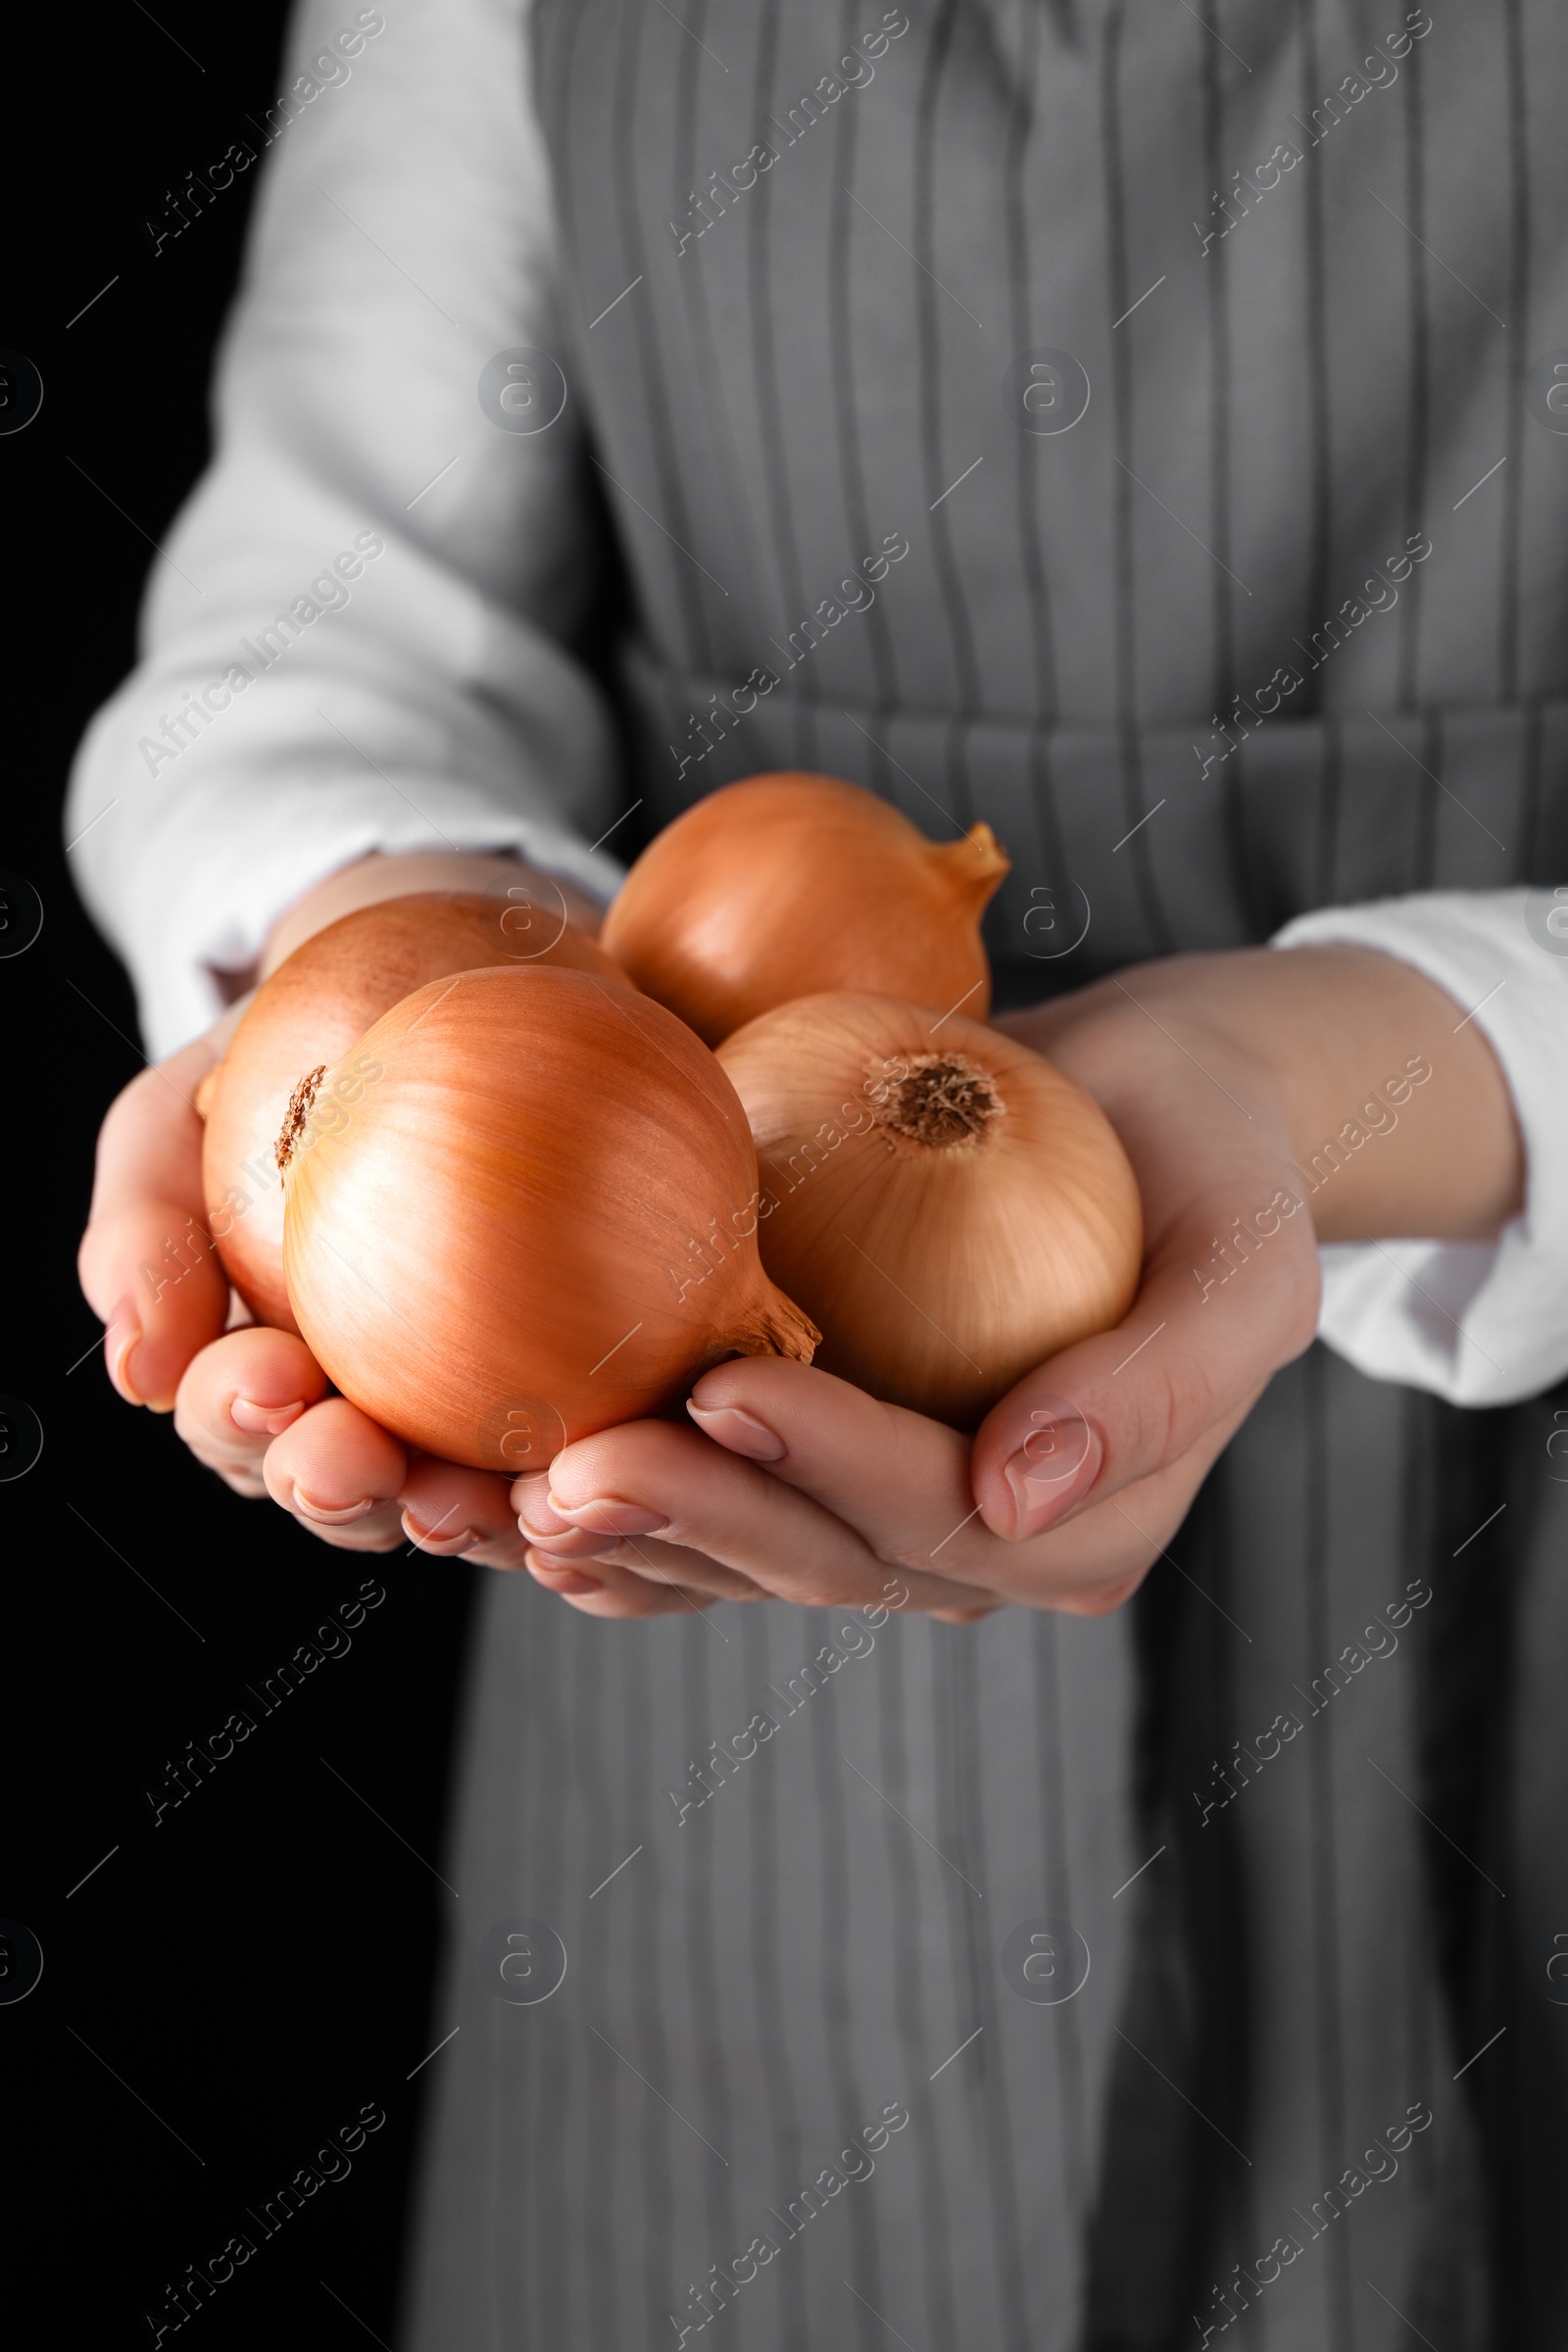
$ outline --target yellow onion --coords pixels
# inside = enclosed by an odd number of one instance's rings
[[[733,1354],[777,1353],[808,1361],[817,1333],[764,1274],[757,1250],[759,1186],[755,1152],[735,1091],[709,1051],[663,1007],[594,975],[533,966],[466,972],[419,989],[377,1021],[335,1068],[302,1081],[279,1142],[285,1184],[285,1266],[290,1299],[302,1336],[342,1394],[411,1445],[462,1463],[515,1472],[544,1467],[563,1444],[677,1401],[701,1371]]]
[[[1139,1288],[1143,1222],[1137,1184],[1114,1130],[1097,1103],[1061,1071],[1017,1042],[977,1023],[865,993],[800,999],[756,1020],[724,1042],[717,1055],[745,1105],[758,1149],[761,1189],[760,1241],[764,1268],[821,1327],[817,1364],[885,1398],[962,1428],[972,1427],[1025,1372],[1056,1351],[1121,1320]]]
[[[656,838],[631,869],[605,921],[604,944],[643,989],[675,1011],[711,1046],[753,1018],[796,997],[831,990],[865,990],[961,1007],[982,1020],[990,1008],[990,974],[979,931],[981,914],[1009,866],[989,826],[979,822],[959,842],[933,844],[892,807],[858,786],[820,775],[779,773],[736,783],[698,803]]]
[[[263,984],[196,1101],[205,1120],[203,1174],[210,1228],[229,1280],[260,1322],[295,1330],[282,1273],[283,1199],[273,1149],[293,1090],[304,1071],[334,1063],[381,1014],[429,980],[487,965],[539,962],[626,979],[594,941],[537,903],[521,885],[514,899],[444,892],[391,899],[354,911],[305,941]]]

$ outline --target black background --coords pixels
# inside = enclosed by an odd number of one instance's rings
[[[45,1450],[25,1478],[0,1483],[5,1757],[0,1913],[30,1928],[45,1954],[42,1980],[25,2001],[1,2007],[11,2321],[34,2304],[16,2340],[147,2344],[166,2288],[243,2230],[258,2246],[181,2340],[277,2344],[285,2330],[326,2347],[391,2339],[409,2170],[421,2097],[441,2061],[407,2079],[445,2030],[432,2008],[433,1953],[455,1900],[439,1880],[448,1744],[473,1571],[413,1555],[354,1555],[319,1545],[272,1506],[240,1501],[186,1454],[168,1420],[126,1407],[112,1392],[74,1267],[102,1110],[141,1064],[131,991],[74,897],[60,827],[65,776],[85,722],[132,662],[135,615],[149,562],[205,460],[211,356],[236,282],[255,168],[156,255],[146,222],[166,220],[169,194],[217,159],[280,93],[281,8],[213,11],[160,0],[156,20],[128,4],[11,46],[7,281],[0,339],[42,370],[44,407],[27,430],[0,438],[9,559],[8,718],[0,863],[42,895],[44,929],[26,953],[0,960],[7,1081],[5,1270],[0,1387],[41,1417]],[[368,2102],[386,2111],[385,2128],[270,2241],[245,2219]],[[245,1697],[370,1576],[387,1599],[272,1717]],[[144,1790],[242,1706],[259,1728],[179,1809],[155,1820]]]

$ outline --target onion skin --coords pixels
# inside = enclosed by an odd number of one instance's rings
[[[584,970],[631,984],[594,941],[568,924],[552,941],[556,917],[540,922],[540,907],[491,896],[432,892],[392,899],[355,911],[309,938],[263,983],[196,1103],[206,1120],[202,1172],[210,1228],[228,1278],[259,1322],[296,1331],[283,1276],[283,1197],[272,1152],[293,1089],[306,1071],[336,1062],[381,1014],[424,983],[463,970],[519,960]]]
[[[343,1395],[410,1445],[461,1463],[514,1473],[542,1469],[565,1443],[676,1402],[700,1372],[731,1355],[775,1352],[809,1361],[816,1331],[764,1275],[756,1246],[759,1177],[745,1115],[723,1071],[684,1025],[659,1005],[593,975],[536,966],[475,970],[420,989],[384,1015],[320,1083],[285,1170],[285,1273],[299,1331]]]
[[[1010,867],[988,826],[977,823],[963,841],[933,844],[893,808],[859,787],[820,775],[779,772],[730,785],[699,803],[659,835],[635,863],[606,918],[603,943],[645,991],[678,1013],[710,1045],[792,998],[828,991],[866,991],[956,1004],[981,1020],[990,1009],[990,972],[978,928],[984,907]]]
[[[717,1053],[746,1108],[758,1149],[763,1192],[760,1240],[764,1266],[822,1329],[816,1363],[877,1396],[969,1430],[1025,1373],[1060,1349],[1121,1321],[1139,1289],[1143,1239],[1138,1185],[1114,1130],[1097,1103],[1060,1070],[1014,1040],[966,1019],[862,993],[803,998],[749,1024]],[[890,1120],[945,1129],[962,1140],[922,1142]],[[943,1110],[948,1095],[961,1102],[967,1085],[990,1109]],[[945,1081],[944,1065],[972,1076]]]

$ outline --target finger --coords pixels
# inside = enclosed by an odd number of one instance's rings
[[[590,1559],[567,1559],[559,1566],[561,1575],[604,1576],[610,1568],[641,1581],[662,1583],[683,1601],[706,1609],[709,1601],[766,1601],[774,1596],[746,1577],[675,1543],[660,1543],[651,1535],[638,1542],[624,1541]],[[919,1602],[910,1597],[907,1578],[884,1575],[877,1604],[895,1609],[918,1609],[922,1616],[935,1616],[955,1625],[970,1625],[998,1609],[1006,1609],[1006,1600],[998,1592],[980,1592],[934,1576],[921,1578]],[[549,1565],[553,1557],[532,1546],[528,1556],[531,1569]],[[839,1596],[831,1606],[848,1606]]]
[[[981,1517],[969,1488],[966,1442],[957,1433],[877,1400],[830,1376],[777,1358],[747,1358],[720,1366],[698,1381],[690,1408],[717,1443],[766,1456],[772,1478],[804,1489],[871,1543],[881,1557],[934,1581],[940,1572],[952,1601],[968,1609],[1007,1601],[1096,1615],[1124,1601],[1180,1524],[1207,1469],[1254,1399],[1250,1394],[1179,1460],[1129,1489],[1124,1498],[1093,1504],[1052,1531],[1020,1544],[1000,1539]]]
[[[1320,1289],[1315,1239],[1277,1089],[1255,1057],[1172,1006],[1160,1020],[1114,979],[1041,1016],[1039,1042],[1100,1100],[1114,1120],[1138,1179],[1146,1219],[1146,1278],[1133,1309],[1118,1330],[1062,1351],[999,1402],[976,1437],[975,1493],[988,1526],[1017,1542],[1184,1456],[1207,1427],[1221,1420],[1313,1338]]]
[[[645,1537],[640,1544],[632,1538],[578,1527],[561,1515],[550,1498],[548,1472],[518,1477],[512,1490],[520,1529],[540,1560],[558,1566],[597,1559],[615,1560],[633,1572],[664,1579],[680,1575],[712,1596],[757,1598],[759,1590],[748,1578],[710,1559],[706,1554]]]
[[[1233,1419],[1275,1371],[1309,1346],[1316,1329],[1321,1285],[1315,1244],[1305,1207],[1285,1184],[1261,1190],[1267,1177],[1203,1195],[1173,1222],[1129,1317],[1117,1329],[1068,1348],[1026,1377],[989,1413],[974,1442],[973,1492],[987,1527],[1007,1541],[1028,1540],[1083,1508],[1184,1459],[1214,1426]],[[1215,1237],[1232,1237],[1223,1254]]]
[[[877,1399],[834,1376],[781,1358],[758,1357],[726,1362],[698,1381],[687,1410],[714,1443],[765,1463],[773,1478],[808,1493],[861,1537],[879,1557],[921,1579],[929,1613],[967,1622],[1011,1598],[1039,1602],[1043,1558],[1012,1561],[979,1517],[970,1483],[970,1443],[959,1431]],[[1066,1553],[1050,1567],[1052,1606],[1076,1566]],[[952,1605],[935,1607],[936,1594],[944,1593]]]
[[[417,1456],[412,1461],[399,1497],[403,1531],[415,1550],[433,1558],[467,1556],[484,1565],[516,1571],[525,1565],[526,1544],[511,1503],[509,1480],[494,1473],[450,1463],[432,1456]]]
[[[1069,1606],[1082,1584],[1088,1596],[1098,1595],[1108,1575],[1123,1583],[1132,1544],[1127,1531],[1107,1522],[1078,1542],[1017,1553],[984,1525],[970,1488],[970,1444],[959,1432],[880,1400],[831,1375],[779,1358],[743,1358],[717,1367],[698,1381],[687,1409],[713,1442],[765,1463],[772,1478],[805,1492],[859,1534],[879,1557],[939,1587],[952,1605],[939,1613],[959,1617],[1000,1604],[998,1595],[1038,1605]]]
[[[201,1349],[182,1376],[174,1400],[175,1431],[198,1458],[241,1492],[256,1496],[266,1492],[261,1466],[270,1446],[326,1394],[326,1377],[299,1337],[256,1325],[231,1331]]]
[[[568,1564],[558,1567],[536,1560],[530,1551],[527,1567],[538,1583],[585,1614],[607,1620],[629,1620],[702,1613],[710,1604],[709,1596],[695,1596],[613,1564],[601,1562],[580,1568]]]
[[[1031,1541],[1003,1544],[996,1581],[1014,1598],[1035,1601],[1068,1614],[1099,1617],[1122,1606],[1161,1558],[1184,1579],[1187,1573],[1169,1551],[1209,1470],[1255,1400],[1255,1395],[1207,1430],[1189,1453],[1148,1478],[1087,1506],[1078,1514]]]
[[[590,1558],[606,1547],[603,1537],[574,1527],[555,1509],[550,1499],[548,1471],[520,1476],[512,1483],[511,1497],[520,1533],[526,1541],[543,1548],[550,1559],[560,1562]]]
[[[556,1591],[584,1613],[611,1620],[678,1615],[684,1607],[701,1611],[710,1605],[710,1597],[693,1596],[685,1586],[674,1590],[651,1583],[647,1578],[602,1562],[595,1564],[591,1572],[564,1568],[551,1574],[543,1571],[530,1554],[529,1568],[541,1585]],[[980,1621],[1004,1603],[993,1599],[984,1605],[927,1609],[924,1613],[946,1622],[963,1625]],[[764,1599],[770,1596],[755,1588],[745,1597]]]
[[[580,1441],[556,1457],[550,1472],[552,1505],[564,1521],[609,1537],[641,1540],[651,1535],[705,1554],[777,1595],[807,1606],[873,1607],[882,1604],[890,1570],[857,1531],[811,1497],[691,1431],[661,1422],[638,1422]],[[906,1571],[902,1581],[914,1606],[969,1604],[974,1596],[947,1587],[940,1575]]]
[[[687,1408],[696,1425],[725,1449],[764,1464],[772,1478],[807,1494],[858,1534],[877,1557],[934,1579],[983,1573],[988,1543],[983,1529],[970,1533],[978,1513],[970,1486],[970,1444],[959,1432],[875,1397],[835,1376],[778,1357],[747,1357],[718,1366],[697,1382]]]
[[[685,1593],[710,1599],[751,1600],[767,1596],[752,1579],[700,1551],[649,1536],[638,1539],[599,1536],[591,1539],[599,1547],[592,1555],[574,1554],[559,1549],[555,1544],[530,1545],[530,1558],[564,1571],[579,1568],[590,1574],[601,1564],[611,1565]]]
[[[674,1560],[683,1584],[701,1588],[718,1596],[740,1598],[766,1597],[760,1587],[695,1552],[646,1537],[641,1544],[626,1538],[616,1547],[607,1548],[603,1536],[576,1529],[556,1510],[549,1499],[549,1475],[543,1473],[516,1480],[512,1497],[519,1505],[519,1524],[535,1547],[529,1558],[541,1557],[564,1568],[570,1562],[615,1560],[644,1574],[655,1573],[648,1555],[657,1556],[663,1574]],[[989,1614],[996,1601],[976,1607],[971,1594],[963,1608],[930,1608],[928,1612],[958,1623]],[[755,1423],[743,1430],[736,1451],[747,1452],[755,1443]],[[716,1425],[723,1430],[750,1417],[720,1414]]]
[[[646,1538],[639,1541],[624,1540],[585,1560],[564,1560],[564,1568],[578,1568],[594,1574],[605,1564],[612,1564],[649,1579],[673,1580],[676,1592],[710,1599],[763,1600],[776,1596],[757,1583],[691,1549]],[[920,1601],[911,1599],[909,1579],[884,1574],[878,1604],[918,1609],[921,1613],[959,1623],[978,1619],[1006,1604],[1002,1595],[929,1576],[919,1580]],[[559,1558],[554,1546],[546,1549],[534,1546],[529,1558]],[[857,1605],[838,1593],[826,1605]]]
[[[402,1538],[401,1515],[395,1502],[408,1477],[408,1456],[400,1444],[344,1397],[331,1397],[315,1405],[270,1446],[262,1469],[269,1494],[326,1543],[348,1549],[391,1549]]]
[[[208,1230],[202,1189],[202,1124],[192,1102],[199,1083],[220,1054],[226,1032],[222,1024],[170,1058],[141,1072],[113,1103],[100,1131],[92,1206],[78,1256],[78,1275],[89,1303],[106,1324],[106,1361],[114,1384],[127,1401],[172,1410],[181,1376],[197,1351],[224,1330],[230,1291]]]

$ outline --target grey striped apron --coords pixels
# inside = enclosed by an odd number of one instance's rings
[[[452,1947],[405,2341],[414,2350],[692,2344],[1126,2352],[1226,2340],[1275,2352],[1461,2351],[1568,2341],[1561,2237],[1568,2031],[1549,1959],[1568,1935],[1561,1692],[1568,1662],[1559,1399],[1470,1413],[1358,1376],[1319,1348],[1272,1383],[1134,1606],[1100,1624],[1010,1611],[973,1631],[768,1605],[609,1629],[580,1620],[519,1579],[491,1579],[476,1642],[452,1873],[463,1914]],[[984,814],[1016,861],[991,922],[1001,1000],[1018,1004],[1155,953],[1255,942],[1293,912],[1331,902],[1559,876],[1568,866],[1568,26],[1545,0],[1126,6],[1124,0],[830,2],[545,0],[534,46],[566,253],[557,346],[572,394],[556,451],[606,549],[606,613],[633,790],[651,823],[747,771],[802,763],[866,781],[938,836]]]

